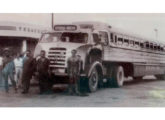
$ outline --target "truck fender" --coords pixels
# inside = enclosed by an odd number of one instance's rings
[[[93,68],[97,66],[99,66],[103,72],[103,67],[101,63],[99,61],[95,61],[91,66],[88,73],[88,77],[89,77],[91,73]]]

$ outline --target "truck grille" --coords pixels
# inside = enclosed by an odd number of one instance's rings
[[[50,61],[50,67],[55,68],[53,67],[58,68],[65,68],[66,54],[66,48],[50,48],[48,53],[48,57]]]

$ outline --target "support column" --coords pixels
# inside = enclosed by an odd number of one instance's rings
[[[28,51],[27,50],[27,40],[23,40],[22,43],[22,52]]]

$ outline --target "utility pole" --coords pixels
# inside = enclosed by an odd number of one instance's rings
[[[54,28],[54,13],[51,13],[51,24],[53,30]]]
[[[158,29],[154,29],[155,33],[156,41],[158,41]]]

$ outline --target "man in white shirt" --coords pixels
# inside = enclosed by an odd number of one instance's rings
[[[23,63],[23,59],[21,54],[17,54],[17,56],[14,60],[15,70],[15,78],[17,86],[18,87],[22,86],[22,81],[21,83],[22,79],[22,75]]]
[[[2,62],[3,59],[0,55],[0,65],[1,67],[3,63]]]

